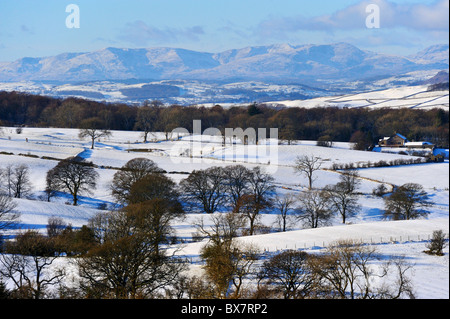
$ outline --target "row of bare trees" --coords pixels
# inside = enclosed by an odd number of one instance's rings
[[[207,169],[194,171],[177,186],[154,162],[148,159],[138,158],[129,161],[115,174],[111,185],[112,193],[120,205],[146,200],[149,195],[163,190],[173,198],[179,198],[184,205],[184,209],[211,214],[220,211],[231,211],[240,213],[250,222],[249,234],[253,234],[261,213],[270,209],[277,211],[278,223],[284,232],[293,221],[302,221],[305,227],[314,228],[327,224],[332,216],[339,215],[344,223],[358,212],[361,207],[358,202],[358,189],[360,182],[358,173],[353,170],[341,171],[339,183],[319,189],[312,187],[321,164],[319,158],[304,156],[297,159],[295,168],[296,172],[305,175],[308,180],[308,190],[298,193],[276,194],[273,176],[264,172],[260,167],[248,168],[242,165],[232,165],[224,167],[212,167]],[[81,158],[76,157],[60,161],[56,166],[47,172],[45,193],[48,201],[60,192],[69,193],[73,199],[73,205],[77,205],[80,194],[89,194],[97,185],[98,173],[92,164]],[[385,217],[393,220],[418,218],[428,214],[427,208],[430,204],[427,194],[421,185],[409,183],[396,188],[393,193],[384,197],[385,205]],[[2,212],[11,212],[14,204],[7,197],[21,198],[30,194],[31,188],[29,167],[25,165],[9,165],[4,169],[0,169],[0,192],[3,204]]]
[[[204,267],[206,277],[190,277],[184,281],[185,294],[189,298],[241,298],[264,299],[282,298],[287,299],[339,298],[344,299],[383,299],[414,298],[414,293],[411,278],[411,266],[403,257],[386,258],[381,262],[382,257],[374,246],[368,246],[360,242],[349,240],[337,241],[322,254],[312,254],[302,251],[287,250],[272,254],[262,254],[255,245],[242,242],[237,238],[243,221],[232,212],[213,216],[213,227],[206,227],[201,220],[197,225],[199,231],[207,235],[208,241],[201,251],[201,256],[205,262]]]
[[[196,224],[199,230],[207,235],[208,241],[201,251],[201,257],[205,260],[203,277],[187,276],[182,271],[186,266],[183,261],[163,253],[159,244],[164,227],[153,227],[159,224],[153,216],[160,216],[153,207],[143,206],[99,215],[90,221],[89,226],[74,232],[57,218],[49,220],[46,237],[35,231],[28,231],[18,236],[16,240],[7,244],[7,254],[0,255],[0,276],[12,279],[17,289],[7,290],[4,284],[0,289],[0,296],[11,298],[200,298],[263,298],[308,299],[315,298],[382,299],[413,298],[415,294],[411,279],[411,265],[402,257],[383,257],[375,248],[356,241],[342,240],[333,244],[323,254],[311,254],[301,251],[289,250],[266,255],[261,253],[257,247],[240,242],[238,238],[242,220],[233,213],[217,214],[213,216],[213,227],[206,227],[203,223]],[[76,242],[87,249],[82,253],[77,254],[71,263],[78,267],[80,281],[69,287],[65,285],[66,267],[49,269],[58,257],[54,253],[54,249],[61,249],[64,237],[72,246]],[[426,253],[442,252],[442,248],[446,245],[445,234],[435,232]]]
[[[0,167],[0,193],[6,194],[10,197],[19,198],[24,198],[30,195],[32,188],[30,178],[30,172],[29,167],[25,164],[18,164],[14,165],[10,164],[3,168]]]
[[[119,130],[139,130],[143,132],[145,142],[149,133],[158,131],[167,133],[178,127],[183,127],[192,132],[192,119],[199,119],[209,127],[216,127],[222,131],[226,128],[278,128],[280,139],[289,141],[296,140],[304,140],[353,142],[357,149],[365,150],[372,145],[376,144],[379,138],[391,135],[395,132],[401,132],[410,140],[427,140],[447,149],[449,141],[448,112],[441,109],[420,110],[416,109],[403,109],[331,108],[316,107],[312,108],[276,108],[262,104],[243,105],[226,108],[219,105],[209,108],[205,107],[176,105],[164,106],[159,101],[146,101],[139,106],[116,103],[97,102],[79,98],[59,99],[17,92],[0,92],[0,124],[7,126],[27,126],[50,127],[81,128],[93,121],[101,124],[100,129]]]
[[[29,173],[30,175],[29,167],[24,164],[20,164],[14,165],[10,164],[4,168],[0,167],[0,249],[2,242],[2,235],[1,231],[7,229],[14,228],[19,221],[20,213],[15,210],[17,205],[11,198],[26,198],[31,192],[32,188]]]
[[[58,267],[55,262],[62,257],[54,254],[58,244],[57,237],[45,236],[35,231],[28,231],[19,235],[15,241],[8,243],[4,254],[0,254],[0,297],[25,299],[56,298],[86,298],[119,299],[149,298],[234,299],[242,298],[261,299],[315,299],[319,298],[360,299],[384,299],[413,298],[415,294],[411,279],[411,265],[402,257],[383,257],[374,246],[368,246],[358,242],[346,240],[339,241],[320,254],[312,254],[302,251],[287,250],[272,254],[261,254],[257,247],[239,242],[232,231],[236,221],[232,213],[217,215],[213,228],[204,228],[210,237],[201,252],[204,263],[205,276],[200,277],[188,275],[183,271],[188,266],[184,261],[164,252],[158,242],[159,234],[147,224],[155,219],[148,216],[154,209],[140,208],[95,217],[91,222],[91,228],[96,223],[109,226],[99,234],[98,229],[89,232],[93,244],[87,252],[71,258],[63,264],[68,266]],[[76,267],[78,276],[68,281],[68,267]],[[3,279],[11,280],[14,288],[6,288]]]
[[[232,165],[224,167],[212,167],[202,170],[195,170],[177,186],[154,162],[148,159],[138,158],[128,161],[115,175],[111,186],[112,192],[119,204],[133,203],[146,200],[150,194],[164,190],[173,198],[179,197],[184,204],[185,209],[211,214],[220,211],[231,211],[240,213],[248,219],[250,235],[254,233],[255,225],[261,213],[269,209],[277,209],[280,227],[285,231],[294,212],[297,220],[301,220],[306,227],[315,228],[325,224],[336,214],[340,215],[343,223],[356,214],[361,208],[358,202],[358,189],[360,182],[358,173],[353,170],[346,170],[340,173],[340,181],[334,185],[328,185],[320,190],[312,187],[316,178],[315,173],[320,169],[321,163],[319,158],[304,156],[297,159],[295,169],[298,173],[306,175],[308,182],[308,190],[297,194],[290,193],[282,195],[276,193],[273,177],[258,167],[250,169],[242,165]],[[60,161],[55,167],[47,172],[45,193],[48,201],[60,191],[69,193],[73,199],[73,205],[77,205],[80,194],[87,194],[96,188],[99,175],[92,164],[81,158],[76,157]],[[385,217],[392,219],[414,219],[428,214],[427,208],[430,204],[426,193],[421,185],[409,183],[396,188],[393,193],[385,197]],[[11,211],[12,204],[5,196],[20,198],[29,194],[31,189],[29,166],[21,165],[9,165],[4,169],[0,169],[0,190],[5,211]]]

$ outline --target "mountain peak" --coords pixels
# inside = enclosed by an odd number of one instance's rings
[[[409,56],[409,58],[423,64],[429,64],[433,63],[438,64],[447,64],[448,66],[449,60],[449,44],[437,44],[428,47],[422,50],[416,54]]]
[[[270,46],[268,52],[271,53],[291,53],[295,51],[295,47],[294,47],[287,43],[282,43],[278,44],[275,44]]]

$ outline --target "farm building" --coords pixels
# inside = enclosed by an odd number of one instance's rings
[[[406,142],[408,142],[407,138],[400,134],[396,133],[394,136],[388,137],[383,137],[385,138],[379,140],[379,146],[382,147],[404,147]]]
[[[390,137],[383,137],[385,138],[379,140],[379,146],[382,147],[404,147],[412,149],[412,148],[417,149],[426,149],[424,148],[432,149],[434,148],[434,144],[425,141],[411,142],[404,136],[398,133],[396,133],[396,134]]]

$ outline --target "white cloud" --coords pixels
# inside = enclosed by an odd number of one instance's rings
[[[256,33],[263,37],[279,37],[291,33],[299,31],[319,31],[334,32],[340,30],[360,30],[366,28],[366,19],[368,15],[366,11],[367,6],[371,4],[379,5],[380,11],[381,28],[405,28],[417,31],[448,31],[449,27],[449,0],[438,0],[429,5],[417,3],[409,4],[397,4],[387,0],[365,0],[353,5],[349,6],[332,14],[313,17],[309,18],[302,16],[298,16],[270,18],[261,22],[256,29]]]

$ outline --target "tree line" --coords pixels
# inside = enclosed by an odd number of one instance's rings
[[[0,92],[0,124],[11,126],[57,127],[68,128],[87,128],[95,123],[96,129],[111,130],[138,130],[144,132],[144,142],[147,141],[147,134],[153,131],[170,132],[179,126],[193,132],[192,120],[201,120],[204,128],[215,127],[224,132],[224,128],[278,128],[280,139],[288,141],[303,140],[354,142],[357,149],[364,150],[376,144],[380,138],[392,135],[396,132],[403,134],[411,141],[426,140],[442,147],[448,147],[449,139],[449,112],[441,109],[424,110],[408,109],[391,109],[387,108],[372,110],[364,108],[340,108],[334,107],[294,108],[274,107],[256,103],[226,108],[219,105],[209,108],[204,107],[175,105],[165,106],[159,101],[147,101],[140,105],[99,102],[76,98],[59,99],[16,92]]]
[[[0,294],[9,298],[263,298],[396,298],[414,296],[407,272],[410,266],[401,259],[390,260],[376,272],[372,266],[378,255],[374,249],[356,242],[340,242],[330,247],[323,256],[315,256],[299,251],[287,251],[271,255],[264,254],[256,247],[242,244],[237,239],[242,235],[255,235],[262,212],[270,210],[277,212],[281,231],[286,231],[291,222],[301,221],[305,228],[321,227],[337,214],[344,223],[361,209],[358,200],[359,175],[354,171],[342,171],[339,183],[319,189],[314,187],[320,163],[317,158],[304,156],[297,159],[295,169],[297,173],[305,175],[308,180],[307,190],[294,194],[278,194],[275,188],[273,177],[258,167],[250,169],[240,165],[195,170],[177,184],[149,158],[133,158],[114,174],[110,187],[118,206],[96,215],[80,228],[75,228],[58,217],[49,218],[46,235],[34,230],[23,230],[12,240],[2,241],[0,259]],[[47,172],[46,200],[50,201],[61,192],[70,194],[74,205],[78,205],[78,195],[91,192],[97,185],[98,174],[91,163],[79,158],[71,158],[61,161]],[[189,277],[184,273],[189,262],[176,254],[172,244],[180,243],[172,226],[174,221],[185,217],[187,212],[203,212],[211,217],[212,225],[206,226],[202,218],[196,222],[197,236],[207,240],[200,253],[206,277]],[[388,193],[379,189],[375,196],[385,196],[385,219],[413,219],[428,215],[428,196],[421,186],[416,184],[405,184]],[[30,189],[29,170],[19,165],[11,165],[0,170],[0,230],[10,228],[19,218],[13,198],[23,198],[26,193],[16,191],[18,183],[22,189]],[[63,284],[67,269],[52,266],[59,257],[69,258],[78,271],[79,279],[70,287]],[[10,280],[15,288],[7,289],[3,280]],[[383,283],[378,287],[371,284],[375,278]],[[250,289],[246,283],[250,280],[258,284]],[[389,277],[388,283],[381,280]]]

